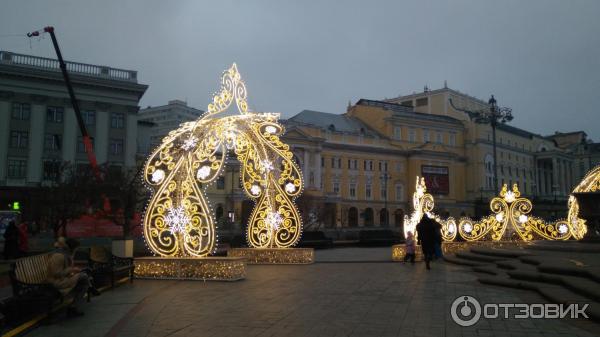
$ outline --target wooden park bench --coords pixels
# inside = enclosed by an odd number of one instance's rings
[[[9,274],[12,287],[13,295],[7,303],[8,307],[5,313],[7,320],[13,322],[25,319],[35,314],[44,314],[48,315],[57,310],[68,305],[72,302],[73,297],[70,293],[65,295],[62,294],[49,283],[47,281],[47,276],[50,253],[35,255],[18,259],[12,264]],[[88,293],[88,302],[90,297]]]
[[[109,250],[102,246],[93,246],[90,248],[88,265],[91,270],[92,276],[97,285],[100,280],[109,278],[110,286],[114,287],[116,281],[122,279],[120,278],[128,277],[131,283],[133,280],[134,267],[133,258],[124,258],[113,255]]]

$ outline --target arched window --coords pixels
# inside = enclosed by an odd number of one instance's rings
[[[396,227],[402,227],[403,223],[404,213],[403,209],[396,209],[394,213],[394,217],[395,221],[394,222]],[[402,230],[401,232],[403,232]]]
[[[218,222],[223,216],[224,210],[223,211],[223,206],[220,204],[219,204],[216,209],[216,218]]]
[[[389,218],[388,210],[384,208],[380,210],[380,226],[383,227],[387,227],[389,224],[388,218]]]
[[[348,223],[349,227],[357,227],[358,225],[358,209],[355,207],[350,207],[348,211]]]
[[[374,224],[374,213],[372,208],[366,208],[364,211],[364,225],[368,227],[373,226]]]

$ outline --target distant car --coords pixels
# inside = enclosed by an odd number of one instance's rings
[[[15,224],[19,225],[19,220],[20,212],[16,211],[0,211],[0,241],[4,241],[4,237],[3,235],[10,221],[15,221]]]

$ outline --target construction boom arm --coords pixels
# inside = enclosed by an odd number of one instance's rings
[[[42,33],[49,33],[58,59],[60,68],[65,82],[73,109],[78,123],[88,160],[93,170],[95,176],[98,180],[102,179],[93,148],[92,141],[88,133],[80,111],[79,105],[74,92],[67,69],[66,64],[63,59],[55,34],[53,26],[49,26],[42,29],[44,30],[32,32],[27,34],[28,37],[38,36]]]

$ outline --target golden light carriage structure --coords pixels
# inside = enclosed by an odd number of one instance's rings
[[[195,259],[204,263],[212,259],[207,257],[216,250],[217,232],[212,210],[204,190],[222,174],[230,153],[234,154],[240,164],[240,177],[245,195],[256,203],[249,220],[247,230],[248,245],[254,249],[264,249],[280,253],[296,244],[300,238],[302,225],[294,200],[302,191],[303,185],[301,171],[294,161],[289,146],[280,140],[285,128],[278,123],[279,113],[258,113],[249,111],[247,100],[247,90],[235,63],[222,76],[220,92],[214,95],[212,103],[208,105],[207,112],[195,121],[186,122],[163,138],[161,145],[149,156],[144,168],[144,182],[152,190],[153,194],[146,210],[143,225],[144,237],[147,245],[153,253],[164,259],[154,258],[152,267],[135,269],[157,269],[157,261]],[[228,267],[226,261],[239,261],[245,255],[240,253],[228,259],[220,259],[221,265]],[[235,104],[237,114],[227,114],[228,109]],[[302,250],[302,256],[307,255],[312,259],[312,250]]]

